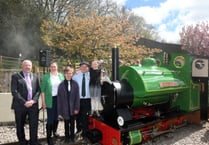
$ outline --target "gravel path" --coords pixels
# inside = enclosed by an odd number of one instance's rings
[[[159,136],[144,143],[141,145],[209,145],[209,124],[208,122],[202,125],[199,125],[191,124],[183,127],[176,130],[172,133],[169,133]]]
[[[142,145],[209,145],[209,123],[207,122],[202,125],[198,125],[192,124],[186,126],[178,129],[171,133],[164,134],[162,135],[149,140],[146,142],[142,143]],[[16,142],[17,140],[15,127],[13,126],[0,126],[0,144],[4,144],[12,142]],[[39,138],[45,138],[46,136],[43,131],[43,123],[40,123],[39,126],[39,135],[38,133]],[[64,126],[63,122],[60,122],[59,124],[58,133],[63,136],[64,136],[64,131],[63,126]],[[26,137],[28,140],[28,125],[26,125]]]

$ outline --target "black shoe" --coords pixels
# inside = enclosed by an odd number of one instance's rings
[[[83,139],[82,132],[81,130],[79,133],[78,131],[75,135],[75,139],[77,143],[78,142],[82,140]]]
[[[82,141],[81,139],[80,142],[85,143],[89,142],[88,138],[86,137],[82,137]]]
[[[56,138],[60,136],[57,132],[58,124],[59,123],[57,119],[56,121],[54,121],[52,126],[53,136]]]
[[[25,143],[21,142],[20,141],[19,145],[28,145],[30,144],[23,142]]]
[[[37,142],[38,143],[32,143],[29,145],[43,145],[41,144]]]
[[[96,111],[96,116],[99,117],[100,117],[100,115],[99,111]]]
[[[72,143],[75,142],[74,138],[71,137],[70,140]]]
[[[76,136],[81,136],[83,133],[82,129],[81,131],[77,131],[76,134]]]
[[[20,144],[21,145],[29,145],[29,141],[27,140],[23,140],[25,141],[20,141],[19,145]]]
[[[65,145],[66,144],[70,143],[70,138],[65,138],[64,141]]]
[[[47,140],[48,145],[54,145],[53,141],[51,137],[48,137]]]
[[[94,116],[94,111],[92,109],[89,115],[90,116]]]
[[[57,132],[53,132],[53,136],[56,138],[60,137],[60,136]]]

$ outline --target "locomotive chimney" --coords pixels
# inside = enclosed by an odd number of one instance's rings
[[[112,81],[115,81],[119,80],[119,49],[117,48],[112,48]]]

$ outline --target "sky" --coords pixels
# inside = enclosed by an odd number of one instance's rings
[[[182,30],[183,26],[196,25],[194,24],[205,22],[209,22],[209,0],[112,0],[114,1],[118,4],[124,6],[129,9],[137,15],[142,16],[145,20],[147,24],[150,24],[155,27],[156,32],[158,32],[158,33],[162,40],[163,40],[168,43],[179,43],[180,38],[179,34]]]

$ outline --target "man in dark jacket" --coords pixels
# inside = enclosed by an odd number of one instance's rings
[[[65,134],[65,143],[69,143],[70,141],[74,142],[74,130],[75,126],[74,124],[75,118],[74,120],[74,115],[78,114],[80,106],[79,88],[77,83],[73,80],[71,79],[73,75],[74,71],[74,69],[70,67],[66,67],[64,70],[64,72],[65,80],[59,85],[58,90],[58,97],[57,101],[58,113],[60,115],[64,118]],[[70,126],[70,133],[69,130],[69,124]]]
[[[12,109],[14,109],[17,135],[20,145],[27,145],[28,143],[25,138],[24,124],[25,124],[26,119],[27,115],[29,120],[30,136],[30,145],[40,145],[38,142],[37,136],[38,128],[38,110],[39,112],[38,105],[38,100],[40,93],[40,86],[38,76],[32,73],[31,74],[32,66],[32,62],[29,60],[24,60],[22,63],[22,71],[18,73],[16,73],[12,75],[11,86],[11,91],[13,98],[12,105]]]

